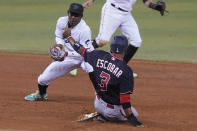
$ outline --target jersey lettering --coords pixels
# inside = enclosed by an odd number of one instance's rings
[[[119,78],[122,74],[124,72],[118,67],[116,67],[116,65],[105,60],[99,59],[98,58],[96,65],[96,67],[105,69],[109,71],[114,75]]]
[[[101,83],[99,85],[99,89],[100,87],[101,91],[107,91],[107,85],[110,79],[110,75],[107,73],[103,71],[102,71],[100,75],[101,79]]]

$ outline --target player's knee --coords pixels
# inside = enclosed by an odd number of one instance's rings
[[[142,40],[137,40],[139,41],[132,41],[129,43],[135,47],[140,47],[142,43]]]
[[[48,85],[49,83],[49,81],[45,80],[47,79],[43,77],[42,74],[38,77],[38,84],[43,85]]]

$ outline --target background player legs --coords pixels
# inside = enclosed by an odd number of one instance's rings
[[[126,18],[122,23],[120,27],[121,32],[126,36],[129,41],[130,44],[129,45],[127,49],[126,53],[124,57],[124,61],[127,63],[131,60],[137,51],[139,47],[140,47],[142,42],[139,31],[138,26],[135,20],[132,16],[132,14],[128,14]]]

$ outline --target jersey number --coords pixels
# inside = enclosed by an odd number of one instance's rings
[[[107,91],[107,85],[110,79],[110,75],[102,71],[100,75],[101,79],[101,83],[99,85],[100,90],[101,88],[101,91]]]

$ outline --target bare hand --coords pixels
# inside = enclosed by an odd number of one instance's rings
[[[64,30],[63,35],[64,38],[66,38],[70,36],[71,36],[71,28],[66,27]]]
[[[86,1],[84,4],[83,2],[83,7],[86,8],[87,8],[93,4],[94,0],[90,0]]]

